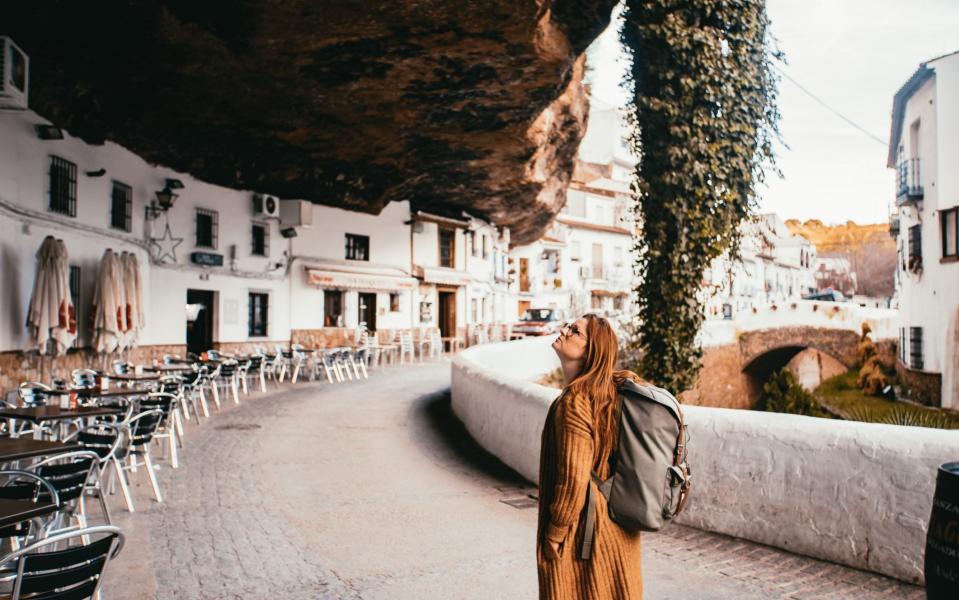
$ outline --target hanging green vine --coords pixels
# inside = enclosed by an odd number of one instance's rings
[[[712,260],[728,250],[735,256],[739,245],[739,224],[754,211],[756,185],[763,180],[765,167],[774,167],[773,144],[778,135],[777,82],[770,62],[779,56],[770,43],[764,0],[625,0],[622,40],[632,55],[631,77],[634,88],[631,116],[633,133],[630,142],[639,157],[634,188],[637,216],[643,231],[635,243],[637,272],[642,279],[637,288],[639,326],[632,344],[643,352],[637,369],[658,384],[677,391],[691,388],[700,365],[701,351],[695,340],[704,319],[700,286],[703,271]]]

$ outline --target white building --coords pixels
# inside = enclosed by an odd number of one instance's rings
[[[626,143],[627,130],[623,111],[595,100],[591,104],[589,124],[580,148],[565,206],[545,235],[532,244],[512,249],[510,253],[511,270],[514,278],[510,289],[517,299],[517,315],[529,308],[560,308],[570,317],[590,311],[616,319],[627,319],[632,312],[631,293],[634,286],[632,237],[635,227],[629,186],[637,163]]]
[[[230,189],[201,182],[188,175],[152,165],[117,144],[91,145],[62,131],[62,139],[43,139],[36,126],[50,123],[30,110],[0,110],[0,252],[5,289],[0,298],[0,351],[14,351],[24,348],[26,311],[35,275],[35,254],[46,234],[63,239],[70,254],[71,278],[78,311],[79,347],[90,344],[89,312],[99,261],[106,248],[135,253],[140,262],[146,325],[139,339],[140,345],[178,349],[237,348],[290,340],[289,290],[283,267],[285,261],[277,218],[254,211],[253,192]],[[172,208],[164,212],[153,210],[156,192],[165,188],[170,178],[183,185]],[[187,321],[185,304],[203,304],[196,322]],[[56,130],[46,130],[43,137],[56,138]]]
[[[703,274],[702,286],[704,305],[708,318],[734,319],[738,314],[770,305],[799,299],[816,289],[814,266],[817,259],[815,246],[803,237],[792,234],[779,214],[767,213],[741,224],[741,245],[739,259],[731,262],[728,254],[718,257]]]
[[[887,166],[897,170],[896,201],[898,212],[891,223],[893,234],[897,236],[898,270],[896,278],[900,312],[900,344],[898,370],[902,382],[917,401],[959,409],[959,252],[959,116],[959,51],[924,62],[894,96]]]

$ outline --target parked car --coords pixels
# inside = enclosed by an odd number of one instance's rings
[[[532,336],[547,335],[558,333],[564,322],[565,315],[562,310],[551,308],[532,308],[525,310],[518,323],[514,324],[512,332],[521,333]]]
[[[829,301],[840,302],[846,302],[850,300],[840,291],[829,288],[828,289],[801,297],[805,300]]]

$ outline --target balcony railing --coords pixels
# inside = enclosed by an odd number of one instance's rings
[[[897,168],[896,205],[900,206],[924,199],[923,198],[923,190],[921,177],[920,158],[902,159]]]

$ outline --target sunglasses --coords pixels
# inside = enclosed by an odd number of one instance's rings
[[[568,332],[573,335],[579,335],[585,339],[585,335],[583,334],[575,323],[571,322],[563,325],[560,331],[563,332]]]

